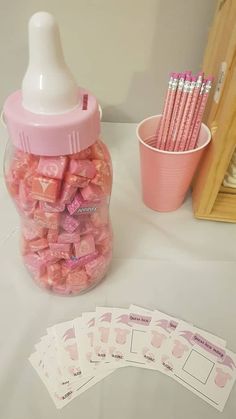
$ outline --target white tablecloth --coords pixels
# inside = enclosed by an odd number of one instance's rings
[[[157,308],[178,317],[182,318],[226,339],[228,347],[236,353],[236,334],[235,329],[236,307],[236,225],[195,220],[192,215],[190,198],[177,212],[161,214],[150,210],[142,204],[140,193],[138,149],[134,124],[119,124],[103,123],[103,136],[111,151],[114,169],[114,185],[111,206],[115,242],[112,268],[105,281],[90,292],[80,297],[65,298],[45,293],[35,286],[22,265],[18,248],[19,228],[18,217],[1,178],[0,201],[1,214],[0,221],[0,243],[1,265],[0,298],[1,333],[0,360],[0,419],[54,419],[58,418],[109,419],[186,419],[211,419],[215,418],[232,419],[236,418],[236,386],[233,390],[222,414],[177,383],[165,376],[155,372],[131,367],[119,370],[74,400],[60,412],[56,410],[46,390],[27,360],[34,345],[50,325],[79,316],[81,312],[94,310],[96,305],[102,305],[126,307],[132,303],[153,309]],[[4,134],[2,129],[0,151],[4,148]]]

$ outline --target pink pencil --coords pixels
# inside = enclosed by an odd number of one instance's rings
[[[183,91],[181,99],[178,113],[176,123],[173,129],[172,142],[173,140],[173,148],[175,151],[178,150],[179,141],[180,141],[179,131],[183,115],[185,106],[187,100],[188,94],[190,88],[191,82],[191,78],[188,74],[184,83]]]
[[[204,79],[201,86],[200,91],[197,102],[196,109],[194,115],[192,124],[190,129],[189,138],[191,139],[196,122],[197,118],[201,103],[203,94],[205,89],[206,81],[205,79]],[[190,139],[189,142],[190,144]]]
[[[176,93],[177,88],[179,80],[179,74],[177,73],[175,73],[172,84],[170,93],[169,102],[167,108],[167,112],[164,127],[160,145],[160,149],[164,150],[167,141],[169,129],[171,121],[172,115],[173,110],[175,101]]]
[[[189,114],[193,98],[193,94],[195,87],[197,79],[194,75],[192,78],[192,79],[189,90],[188,95],[185,106],[183,114],[182,119],[180,126],[179,133],[178,135],[179,139],[178,151],[184,151],[185,145],[187,139],[185,135],[185,130],[187,123],[188,125]]]
[[[176,122],[178,112],[180,104],[185,79],[186,73],[184,72],[185,73],[181,73],[180,72],[178,85],[175,98],[174,108],[172,113],[170,126],[168,134],[168,138],[167,140],[165,149],[169,151],[171,151],[173,146],[172,137],[173,129]]]
[[[201,99],[197,116],[195,125],[192,132],[191,137],[191,138],[188,149],[190,150],[195,148],[196,147],[202,120],[202,119],[207,101],[210,89],[211,89],[213,78],[211,77],[207,77],[205,86],[202,96],[201,94]]]
[[[165,101],[164,107],[161,120],[158,128],[156,134],[157,139],[156,143],[156,147],[159,148],[160,146],[164,128],[166,116],[167,114],[167,108],[168,108],[171,91],[172,84],[175,73],[171,73],[170,76],[170,78],[168,84],[168,88],[166,96]]]
[[[183,135],[185,143],[184,151],[185,150],[187,150],[190,142],[190,135],[195,118],[196,110],[197,112],[198,98],[200,93],[204,75],[203,71],[197,74],[197,79],[195,87],[193,93],[191,105],[189,110],[188,119],[186,123]]]

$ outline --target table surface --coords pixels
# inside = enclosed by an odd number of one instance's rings
[[[81,418],[86,419],[152,419],[156,417],[163,419],[211,419],[215,418],[232,419],[236,416],[236,385],[232,391],[223,413],[219,412],[189,391],[166,376],[155,372],[131,367],[119,370],[74,400],[60,412],[56,410],[45,388],[29,363],[28,358],[35,344],[50,325],[77,317],[84,311],[93,311],[96,305],[127,307],[131,303],[153,309],[158,309],[184,319],[227,340],[227,347],[236,352],[235,314],[236,278],[236,225],[197,220],[193,218],[190,196],[179,210],[171,213],[157,213],[145,207],[141,200],[139,174],[139,156],[134,124],[103,123],[103,137],[111,151],[114,170],[114,185],[111,204],[111,214],[114,232],[114,256],[111,271],[104,282],[88,293],[78,297],[65,298],[48,294],[40,290],[29,277],[22,264],[18,248],[19,230],[19,218],[5,188],[2,173],[0,179],[0,238],[1,270],[0,295],[1,337],[0,412],[3,419]],[[2,127],[0,151],[3,156],[5,132]]]

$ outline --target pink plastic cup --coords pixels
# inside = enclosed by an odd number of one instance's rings
[[[179,152],[172,152],[160,150],[155,147],[156,141],[156,134],[158,125],[160,121],[161,115],[157,115],[148,118],[139,123],[136,133],[139,141],[141,173],[142,195],[143,201],[148,207],[154,210],[162,212],[174,211],[182,205],[200,160],[205,150],[211,139],[211,134],[209,128],[202,123],[197,146],[194,150]]]

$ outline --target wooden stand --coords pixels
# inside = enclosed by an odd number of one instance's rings
[[[207,75],[212,74],[215,78],[214,88],[209,98],[204,121],[211,131],[212,135],[212,140],[199,169],[193,185],[193,206],[194,214],[197,218],[230,222],[236,222],[236,189],[223,187],[222,183],[233,153],[236,147],[236,0],[221,0],[218,5],[209,37],[203,64],[203,70]]]

